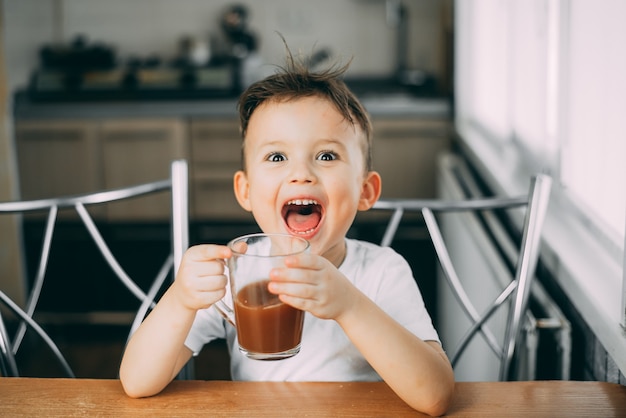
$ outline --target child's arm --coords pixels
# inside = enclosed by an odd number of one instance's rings
[[[230,257],[230,251],[227,247],[214,245],[201,245],[190,248],[185,254],[175,280],[150,314],[132,336],[125,350],[120,369],[120,378],[125,391],[130,397],[144,397],[159,393],[178,373],[190,358],[193,352],[183,345],[194,320],[197,310],[207,308],[224,296],[227,280],[224,274],[224,259]]]
[[[449,406],[454,388],[454,378],[451,366],[447,357],[439,343],[434,341],[422,341],[390,317],[368,298],[356,289],[356,294],[353,307],[336,319],[353,343],[384,380],[404,401],[417,410],[436,416],[444,414]]]
[[[438,342],[424,342],[388,315],[370,299],[350,283],[328,260],[316,255],[304,255],[286,259],[287,269],[276,269],[272,272],[270,290],[280,295],[281,300],[293,306],[310,312],[317,317],[336,320],[346,334],[371,365],[392,389],[408,404],[419,411],[432,415],[441,415],[447,410],[454,390],[454,375],[449,361]]]

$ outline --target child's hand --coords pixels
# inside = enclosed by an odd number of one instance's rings
[[[203,308],[207,308],[225,296],[227,279],[224,273],[225,259],[231,257],[231,251],[228,247],[219,245],[198,245],[190,248],[185,252],[172,289],[176,297],[182,306],[195,311]]]
[[[310,254],[302,254],[285,259],[286,268],[274,268],[270,275],[271,282],[269,286],[270,292],[280,295],[282,301],[296,308],[307,311],[322,319],[337,319],[343,313],[350,309],[357,297],[358,291],[333,264],[322,256]]]

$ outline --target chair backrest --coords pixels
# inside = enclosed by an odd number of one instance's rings
[[[512,360],[522,325],[523,317],[528,308],[529,296],[538,260],[541,232],[547,209],[551,185],[551,177],[539,173],[531,179],[530,189],[527,195],[510,198],[492,197],[454,201],[419,199],[380,199],[373,208],[392,212],[380,245],[387,246],[391,245],[404,214],[408,212],[421,212],[427,228],[443,274],[453,294],[470,321],[470,326],[451,355],[453,368],[475,335],[481,335],[499,359],[499,380],[509,380]],[[457,272],[435,215],[447,212],[474,211],[492,211],[525,207],[525,212],[517,261],[513,278],[483,313],[479,313],[470,299],[461,279]],[[486,323],[499,308],[503,306],[509,306],[506,323],[506,329],[503,341],[499,342]],[[472,271],[463,271],[461,276],[472,275]]]
[[[25,201],[0,202],[0,214],[21,214],[40,212],[47,212],[43,241],[36,276],[27,294],[27,300],[24,307],[18,306],[0,287],[0,307],[8,308],[18,319],[15,335],[11,338],[0,310],[0,376],[18,376],[19,372],[16,359],[27,329],[32,329],[40,336],[58,360],[67,377],[74,377],[74,372],[53,340],[33,318],[37,307],[49,263],[52,241],[60,209],[73,208],[103,257],[121,282],[136,298],[139,303],[134,320],[130,328],[129,336],[134,332],[154,304],[155,298],[172,269],[176,271],[189,242],[188,227],[188,166],[186,160],[174,160],[171,165],[169,178],[157,181],[111,190],[102,191],[80,195]],[[144,291],[127,273],[114,255],[89,211],[88,207],[135,198],[156,193],[169,193],[171,197],[171,250],[148,290]]]

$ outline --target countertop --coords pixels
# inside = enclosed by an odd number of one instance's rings
[[[37,102],[30,100],[26,93],[22,92],[15,95],[14,110],[14,116],[16,120],[66,119],[135,118],[168,117],[198,118],[207,117],[237,117],[237,98],[194,99],[190,100],[103,101],[81,102],[76,101],[60,102]],[[449,118],[451,113],[449,99],[437,97],[420,97],[407,94],[391,94],[378,93],[361,96],[361,101],[371,116]]]
[[[414,410],[405,403],[383,382],[254,382],[174,380],[158,395],[145,398],[133,399],[125,395],[120,380],[8,378],[0,378],[0,416],[43,416],[47,417],[90,416],[120,416],[145,417],[166,416],[285,417],[304,416],[327,417],[352,417],[375,416],[380,417],[427,416]],[[626,387],[615,383],[562,381],[530,381],[526,382],[457,382],[453,398],[446,417],[624,417],[626,405]]]

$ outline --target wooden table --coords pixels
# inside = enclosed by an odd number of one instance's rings
[[[0,378],[0,417],[36,416],[40,417],[105,416],[125,417],[157,416],[180,417],[186,416],[305,417],[339,416],[344,417],[381,417],[422,416],[403,403],[384,383],[351,382],[347,383],[299,383],[208,381],[174,381],[160,394],[151,398],[131,399],[125,395],[118,380],[12,378]],[[447,416],[480,417],[626,417],[626,386],[602,382],[538,381],[534,382],[457,382],[455,397]]]

